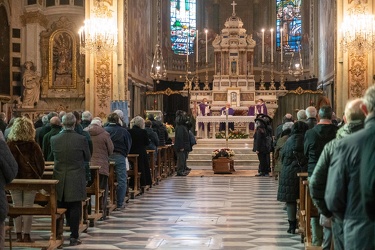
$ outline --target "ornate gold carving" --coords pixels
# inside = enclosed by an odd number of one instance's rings
[[[243,101],[254,101],[255,97],[254,99],[254,93],[240,93],[240,100]]]
[[[214,93],[213,96],[213,100],[216,101],[227,101],[227,93]]]
[[[46,28],[48,27],[48,20],[43,14],[38,11],[33,11],[35,12],[27,12],[23,14],[20,18],[21,18],[21,22],[23,26],[25,26],[29,23],[37,23],[43,27]]]
[[[306,93],[315,94],[323,94],[323,91],[321,90],[314,91],[310,90],[304,90],[300,87],[299,86],[296,90],[288,91],[288,94],[296,94],[301,95]]]
[[[100,59],[97,63],[95,72],[96,82],[96,94],[99,101],[99,107],[103,109],[104,108],[108,107],[108,100],[110,99],[110,95],[112,82],[110,67],[110,58],[107,56],[105,56],[100,58]]]
[[[175,94],[180,94],[181,96],[182,92],[180,91],[173,91],[172,89],[168,88],[164,91],[160,91],[152,92],[150,91],[146,92],[146,95],[167,95],[169,96]]]
[[[365,54],[357,55],[351,54],[349,57],[349,77],[348,84],[349,88],[348,89],[349,91],[348,96],[351,98],[359,98],[363,96],[365,91],[367,87],[367,55]]]

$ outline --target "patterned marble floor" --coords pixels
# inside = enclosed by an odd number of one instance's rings
[[[170,177],[129,203],[125,210],[113,212],[107,221],[97,222],[95,227],[89,228],[87,233],[81,235],[82,245],[70,248],[66,239],[63,249],[125,249],[190,250],[194,249],[205,250],[225,249],[232,250],[260,249],[271,250],[275,249],[284,250],[303,249],[303,245],[300,241],[300,236],[286,233],[287,227],[286,212],[282,209],[283,204],[276,201],[277,183],[273,178],[263,177],[217,177]],[[65,238],[68,239],[68,232]]]

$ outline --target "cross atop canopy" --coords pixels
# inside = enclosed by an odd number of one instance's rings
[[[236,16],[235,7],[237,4],[234,0],[231,5],[232,5],[233,9],[232,16]]]

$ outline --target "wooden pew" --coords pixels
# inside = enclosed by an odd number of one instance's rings
[[[159,169],[159,177],[161,178],[165,178],[168,176],[168,172],[167,157],[168,156],[167,152],[168,146],[158,146],[158,157],[157,162]]]
[[[138,159],[139,155],[137,154],[130,154],[129,153],[128,158],[129,163],[132,163],[133,169],[127,171],[129,177],[133,177],[134,183],[132,188],[131,186],[129,192],[132,199],[134,199],[137,195],[141,194],[140,183],[140,174],[138,170]]]
[[[99,172],[100,166],[91,166],[90,164],[91,177],[92,181],[91,179],[90,185],[86,187],[87,196],[91,198],[91,195],[93,195],[95,200],[95,204],[94,211],[89,211],[88,218],[90,222],[90,226],[94,226],[95,221],[99,220],[103,215],[102,202],[104,194],[105,189],[100,189],[99,174]]]
[[[305,186],[303,183],[303,181],[307,180],[308,174],[307,172],[302,172],[297,174],[299,178],[299,198],[297,201],[298,221],[298,233],[301,234],[301,243],[304,243],[304,239],[306,234],[305,227],[306,222],[305,221],[305,217],[306,213],[305,206],[306,201],[305,196]]]
[[[117,205],[116,191],[117,185],[115,171],[115,162],[113,161],[111,161],[109,167],[108,185],[109,191],[108,197],[109,197],[110,202],[107,206],[107,209],[108,215],[113,211],[116,209]]]
[[[6,190],[45,190],[48,194],[43,195],[44,199],[43,201],[44,205],[35,205],[32,207],[16,207],[10,204],[9,209],[8,216],[12,218],[17,217],[21,215],[36,215],[51,216],[51,223],[50,227],[51,235],[50,239],[45,241],[36,241],[32,243],[26,242],[12,242],[13,247],[27,247],[48,249],[55,249],[61,246],[64,242],[63,238],[63,234],[64,214],[67,210],[63,208],[57,208],[57,200],[56,185],[59,181],[57,180],[14,179],[10,184],[6,185]],[[38,198],[40,200],[42,199]]]
[[[311,225],[310,219],[311,221],[311,217],[318,217],[319,215],[317,208],[314,206],[310,195],[309,188],[309,184],[308,180],[303,180],[303,184],[305,187],[305,250],[319,250],[323,248],[311,245],[312,240]]]
[[[169,174],[170,176],[174,174],[176,169],[175,170],[176,164],[174,156],[174,148],[173,144],[170,145],[168,145],[167,158],[168,166],[169,170]]]
[[[151,173],[152,183],[154,186],[157,182],[157,180],[155,174],[155,158],[154,154],[155,150],[147,150],[147,152],[149,159],[149,164]]]

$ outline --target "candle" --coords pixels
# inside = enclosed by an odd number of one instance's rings
[[[273,63],[273,29],[270,30],[271,34],[271,39],[270,37],[271,41],[271,63]]]
[[[264,34],[265,30],[263,28],[262,30],[262,63],[264,63]]]
[[[207,37],[208,31],[209,30],[205,29],[205,36],[206,50],[206,63],[208,63],[208,48]]]
[[[281,27],[280,32],[280,44],[281,58],[281,63],[283,63],[283,30]]]
[[[198,40],[199,32],[197,29],[196,34],[196,62],[198,62]]]
[[[186,58],[186,62],[189,62],[189,37],[187,37],[186,51],[187,57]]]

